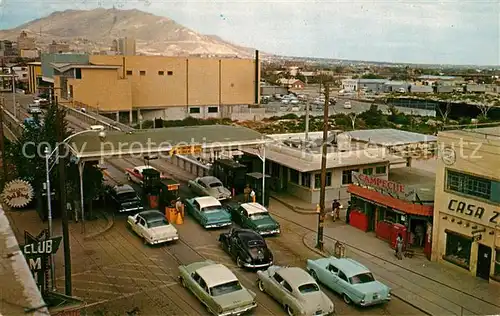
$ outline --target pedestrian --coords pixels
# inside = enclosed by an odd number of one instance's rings
[[[254,190],[252,189],[251,188],[250,197],[252,202],[255,203],[256,201],[256,194]]]
[[[348,201],[348,206],[346,212],[346,224],[349,224],[350,220],[349,217],[351,212],[352,206],[351,201]]]
[[[250,200],[250,194],[252,190],[251,191],[249,184],[248,186],[248,183],[244,189],[244,200],[245,202],[249,202]]]
[[[181,200],[179,196],[175,204],[176,213],[179,214],[184,215],[184,205]]]
[[[418,224],[415,229],[415,233],[417,241],[416,241],[419,247],[421,247],[423,246],[424,238],[424,227],[420,224]]]
[[[396,241],[396,257],[400,260],[402,260],[403,256],[403,245],[404,241],[402,236],[399,232]]]
[[[335,199],[332,204],[332,218],[334,222],[338,219],[340,220],[340,213],[341,204]]]

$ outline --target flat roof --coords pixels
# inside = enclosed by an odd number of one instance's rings
[[[448,130],[439,132],[438,136],[455,135],[458,137],[463,136],[487,140],[492,139],[500,140],[500,126],[492,126],[488,127],[472,128],[468,128],[453,130]]]
[[[430,142],[437,142],[437,137],[433,135],[429,135],[395,129],[371,129],[369,130],[359,130],[351,131],[340,134],[341,135],[346,135],[350,136],[352,140],[364,142],[369,142],[374,144],[386,146],[405,145]]]
[[[391,168],[389,171],[388,180],[391,181],[403,184],[408,188],[414,188],[419,200],[422,201],[434,201],[436,175],[435,173],[418,168],[410,167],[401,167],[399,168]]]
[[[13,232],[8,219],[3,209],[0,206],[0,270],[2,275],[0,285],[0,315],[49,315],[46,305],[40,293],[30,270]]]
[[[157,129],[139,130],[135,130],[127,132],[115,131],[107,131],[105,137],[102,141],[98,132],[90,132],[73,137],[69,142],[70,148],[73,154],[80,159],[95,160],[101,157],[139,156],[149,154],[167,155],[170,150],[177,147],[188,146],[200,146],[204,149],[223,148],[239,149],[245,146],[255,146],[271,142],[260,133],[245,127],[234,125],[206,125],[204,126],[174,127]]]

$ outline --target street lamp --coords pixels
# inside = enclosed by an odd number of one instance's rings
[[[78,132],[69,136],[62,141],[62,144],[58,144],[58,145],[51,153],[48,147],[45,147],[44,154],[45,154],[46,176],[47,203],[48,211],[48,222],[49,238],[52,237],[53,232],[52,227],[52,210],[51,199],[50,176],[50,172],[57,162],[57,160],[59,153],[59,146],[63,144],[67,145],[68,141],[74,137],[86,133],[94,133],[98,132],[100,138],[104,138],[106,135],[104,131],[104,126],[100,125],[93,125],[90,129]],[[55,275],[54,258],[52,253],[51,256],[51,278],[52,288],[55,289]],[[80,193],[82,212],[82,225],[84,221],[83,214],[83,184],[82,177],[80,174]],[[50,160],[53,155],[57,155],[56,156],[54,163],[50,166]],[[63,212],[66,210],[60,210]],[[59,188],[62,190],[64,188]]]

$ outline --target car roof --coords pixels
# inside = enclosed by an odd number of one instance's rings
[[[268,213],[268,211],[265,207],[260,204],[255,202],[250,202],[252,203],[244,203],[240,205],[246,210],[249,215],[260,213]]]
[[[251,241],[255,241],[257,240],[263,242],[265,245],[265,241],[264,239],[261,235],[254,231],[249,229],[242,229],[236,228],[235,231],[243,242],[248,244]]]
[[[149,221],[157,220],[161,218],[165,218],[165,215],[160,212],[156,210],[146,210],[148,211],[143,211],[137,214],[139,215],[147,221],[145,222],[151,222]]]
[[[133,168],[141,172],[141,174],[143,170],[148,169],[152,169],[156,170],[157,169],[151,166],[147,166],[143,165],[144,166],[137,166]]]
[[[206,283],[209,288],[215,286],[229,282],[234,281],[238,281],[237,277],[234,274],[231,270],[222,264],[214,264],[210,265],[204,266],[196,270],[196,272]]]
[[[194,200],[200,205],[200,209],[201,208],[212,206],[221,206],[221,203],[215,197],[209,196],[204,196],[202,197],[196,197]]]
[[[303,284],[316,283],[315,281],[307,272],[300,268],[296,267],[285,267],[278,269],[276,272],[294,288],[297,288]]]
[[[337,259],[337,258],[332,257],[328,259],[330,263],[339,269],[349,278],[356,275],[363,273],[371,273],[369,269],[360,263],[352,259],[348,258],[341,258]]]
[[[125,185],[117,185],[113,187],[114,191],[119,194],[120,193],[134,192],[135,194],[135,190],[132,188],[133,187],[127,184],[123,184]]]
[[[206,183],[222,182],[219,179],[213,176],[204,176],[206,177],[201,177],[200,180]]]

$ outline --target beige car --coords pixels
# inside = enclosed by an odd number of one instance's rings
[[[258,279],[257,283],[259,290],[268,294],[280,303],[284,308],[288,315],[293,316],[334,315],[334,305],[327,295],[322,292],[319,286],[316,282],[307,272],[300,268],[296,267],[289,267],[271,266],[265,271],[257,271]]]

